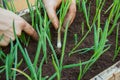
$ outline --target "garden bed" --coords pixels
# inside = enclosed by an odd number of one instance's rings
[[[75,45],[75,35],[76,33],[78,37],[77,41],[79,41],[81,40],[83,36],[81,32],[82,30],[81,25],[83,21],[86,22],[85,17],[82,16],[84,16],[82,12],[77,11],[76,17],[73,23],[69,29],[68,32],[67,38],[67,42],[65,50],[65,54],[63,64],[64,65],[70,64],[77,63],[89,60],[90,58],[93,54],[94,53],[92,49],[91,51],[84,53],[86,54],[81,54],[77,53],[70,56],[68,56],[68,54]],[[82,80],[88,80],[90,79],[101,72],[109,67],[119,60],[120,60],[120,53],[114,61],[112,61],[114,54],[115,49],[116,29],[115,29],[113,33],[109,36],[108,37],[108,43],[112,45],[111,46],[110,49],[105,52],[92,66],[83,77]],[[53,66],[52,59],[51,54],[52,56],[52,52],[49,46],[47,48],[47,61],[49,62],[44,63],[42,68],[42,76],[52,76],[55,72],[55,70]],[[61,80],[78,80],[79,70],[80,72],[79,67],[75,67],[73,68],[67,69],[63,69],[62,72]],[[36,51],[38,42],[35,41],[31,39],[28,46],[24,48],[28,49],[27,50],[31,60],[33,61],[35,56]],[[79,47],[80,48],[88,48],[94,45],[94,33],[93,29],[86,38]],[[51,33],[51,40],[57,54],[58,59],[60,59],[61,54],[61,50],[59,50],[56,46],[57,36],[57,32],[51,25],[51,29],[50,27]],[[104,7],[102,11],[101,18],[101,25],[104,25],[106,20],[108,16],[108,14],[104,14],[104,11],[106,11],[110,5],[111,5],[113,1],[111,0],[107,0],[105,3]],[[92,23],[93,18],[95,14],[95,0],[91,0],[91,6],[90,19],[90,23]],[[27,66],[24,60],[20,67],[20,70],[24,70]],[[26,78],[22,75],[18,75],[16,80],[25,80],[28,78]],[[3,48],[3,50],[6,54],[7,53],[9,52],[9,48],[10,46]],[[18,57],[20,61],[23,57],[20,51],[19,51],[18,55]],[[1,80],[5,80],[5,73],[2,73],[0,79]],[[84,33],[86,33],[88,30],[87,25],[85,25]],[[43,54],[41,54],[39,59],[39,63],[40,62],[43,56]],[[31,74],[30,73],[27,68],[25,71],[27,74]],[[62,39],[63,41],[63,37],[62,35]],[[2,64],[1,60],[0,63],[1,64]],[[120,38],[118,39],[120,40]],[[118,42],[120,43],[120,41]],[[120,34],[120,31],[119,32]]]
[[[117,62],[113,65],[107,69],[102,72],[91,79],[89,80],[119,80],[120,78],[120,61]]]

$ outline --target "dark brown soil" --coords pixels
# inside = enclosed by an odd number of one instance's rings
[[[68,53],[75,45],[74,38],[74,34],[77,34],[78,36],[78,41],[82,38],[81,29],[81,24],[83,20],[85,23],[85,18],[83,17],[83,13],[77,11],[77,15],[73,23],[69,29],[67,39],[67,43],[65,53],[64,61],[64,65],[67,64],[75,63],[79,63],[79,61],[85,61],[89,59],[92,56],[93,52],[94,51],[91,51],[85,54],[75,54],[70,57],[68,57]],[[108,38],[110,44],[112,44],[110,49],[101,56],[98,61],[93,64],[93,65],[85,75],[82,79],[83,80],[88,80],[93,77],[99,73],[112,65],[117,61],[118,61],[120,56],[119,54],[115,61],[112,61],[113,55],[114,55],[115,45],[115,30]],[[62,76],[61,80],[77,80],[77,78],[79,74],[79,67],[74,67],[76,68],[66,69],[62,71]],[[55,71],[53,67],[53,65],[51,59],[51,54],[52,54],[50,49],[48,47],[48,63],[45,63],[43,66],[43,76],[51,76]],[[33,60],[36,52],[37,42],[31,40],[29,46],[27,48],[30,58]],[[93,40],[94,36],[92,31],[87,37],[83,43],[81,44],[80,48],[84,48],[93,46]],[[104,25],[104,23],[108,15],[106,14],[104,14],[104,10],[105,10],[109,7],[112,2],[112,0],[107,0],[105,5],[104,8],[103,13],[101,19],[102,25]],[[51,28],[52,42],[55,48],[56,46],[56,42],[57,34],[55,33],[58,33],[53,31],[55,31],[52,26]],[[91,0],[91,12],[90,21],[92,21],[95,13],[95,5],[94,0]],[[20,74],[17,78],[17,80],[27,80],[21,75]],[[26,64],[24,63],[23,63],[20,68],[22,70],[26,68]],[[56,47],[56,52],[58,52],[58,58],[60,57],[60,53],[58,51]],[[19,55],[19,59],[23,58],[23,57],[20,53]],[[9,46],[8,48],[4,49],[5,52],[9,52],[8,51]],[[6,76],[2,77],[1,76],[0,80],[5,80],[4,77]],[[85,33],[88,30],[86,26]],[[42,57],[42,56],[43,55],[39,56]],[[28,70],[27,73],[29,73]]]

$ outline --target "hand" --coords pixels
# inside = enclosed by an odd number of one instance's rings
[[[56,14],[56,10],[60,5],[62,2],[62,0],[43,0],[43,2],[47,11],[49,17],[52,22],[52,23],[56,30],[57,28],[58,30],[59,25],[59,21]],[[69,27],[70,25],[73,21],[75,17],[76,13],[76,0],[72,0],[72,1],[67,14],[66,15],[63,25],[63,29],[66,25],[68,21],[69,23]],[[67,0],[63,0],[65,1]]]
[[[31,25],[30,25],[23,19],[12,12],[4,9],[0,8],[0,36],[4,35],[3,36],[2,39],[0,41],[0,46],[7,46],[9,44],[10,40],[10,39],[14,41],[15,39],[13,27],[13,22],[14,20],[15,27],[15,31],[17,36],[20,36],[22,31],[22,30],[26,32],[27,34],[31,36],[35,39],[38,39],[38,36],[36,32],[32,27]]]

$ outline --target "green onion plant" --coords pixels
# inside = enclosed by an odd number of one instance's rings
[[[62,1],[62,3],[60,8],[60,12],[59,15],[60,13],[59,18],[59,25],[58,32],[57,45],[58,48],[61,48],[62,44],[61,43],[61,31],[62,25],[64,21],[65,15],[66,17],[67,12],[72,0],[66,0],[66,2],[63,0]]]
[[[120,47],[118,42],[119,40],[118,41],[119,33],[119,24],[116,29],[116,44],[115,51],[114,55],[113,60],[114,61],[116,57],[117,57],[119,52],[120,52]]]

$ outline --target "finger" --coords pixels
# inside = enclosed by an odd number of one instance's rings
[[[58,29],[59,25],[59,21],[57,17],[56,10],[59,6],[61,4],[62,0],[50,0],[52,1],[48,0],[43,0],[43,2],[45,6],[46,10],[50,20],[51,20],[52,23],[55,29]]]
[[[13,42],[15,40],[15,36],[14,35],[13,30],[8,30],[10,31],[7,31],[3,34],[12,40]]]
[[[55,29],[58,29],[59,23],[59,21],[57,17],[55,9],[47,8],[47,12],[50,19]]]
[[[3,37],[0,41],[0,46],[7,46],[9,44],[10,40],[11,39],[6,36],[4,34]]]
[[[68,13],[67,13],[63,24],[63,28],[65,28],[67,24],[68,23],[69,23],[68,26],[70,26],[74,19],[76,15],[76,4],[75,0],[72,0],[72,2],[69,8]]]
[[[26,22],[25,21],[25,25],[23,27],[23,31],[24,31],[33,38],[33,39],[38,40],[38,34],[37,33],[31,25]]]

